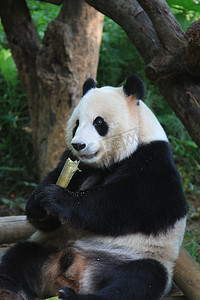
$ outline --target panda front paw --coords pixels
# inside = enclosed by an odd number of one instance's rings
[[[58,210],[62,207],[67,205],[66,204],[66,200],[65,202],[66,194],[65,189],[55,184],[50,184],[41,188],[37,189],[33,192],[28,200],[26,207],[27,217],[41,219],[48,215],[52,214],[53,215],[57,215]]]
[[[59,300],[77,300],[79,299],[77,294],[73,289],[66,287],[64,287],[60,289],[59,292]]]
[[[53,230],[58,227],[64,218],[61,218],[64,212],[66,218],[67,212],[67,207],[66,190],[60,186],[53,184],[49,184],[49,185],[36,189],[31,195],[28,201],[26,206],[26,210],[27,216],[30,222],[37,228],[44,231],[49,231]]]
[[[39,192],[38,197],[40,200],[40,204],[42,208],[46,213],[48,215],[56,216],[62,220],[62,218],[67,218],[68,214],[68,202],[67,191],[62,187],[58,185],[54,184],[50,184],[44,187],[43,187],[41,191]]]
[[[41,190],[42,189],[35,189],[37,190],[33,191],[28,200],[26,206],[26,213],[28,218],[31,219],[43,219],[46,215],[46,213],[42,207],[40,203],[40,199],[39,194]]]

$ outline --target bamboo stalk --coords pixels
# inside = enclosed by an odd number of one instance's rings
[[[67,187],[75,172],[78,170],[80,171],[78,167],[79,161],[73,161],[69,158],[68,158],[65,163],[63,168],[56,183],[56,184],[61,186],[65,188]]]

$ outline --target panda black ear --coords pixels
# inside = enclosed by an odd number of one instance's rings
[[[88,78],[85,82],[83,86],[83,96],[91,89],[96,87],[96,83],[95,82],[92,78]]]
[[[127,79],[125,85],[123,86],[123,90],[126,95],[126,96],[135,95],[137,99],[141,99],[144,98],[145,94],[145,89],[144,84],[141,78],[136,75],[130,75]]]

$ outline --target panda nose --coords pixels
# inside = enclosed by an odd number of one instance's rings
[[[86,147],[86,144],[76,143],[72,143],[72,145],[75,150],[80,151]]]

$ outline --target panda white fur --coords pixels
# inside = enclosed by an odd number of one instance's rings
[[[131,75],[127,80],[125,85],[119,88],[109,87],[96,88],[95,83],[92,79],[88,79],[83,86],[83,96],[68,122],[66,139],[68,147],[56,169],[51,172],[31,195],[27,203],[27,216],[31,223],[39,230],[30,240],[16,245],[4,255],[0,268],[0,300],[19,299],[36,299],[59,294],[59,300],[74,299],[140,300],[161,300],[168,291],[171,285],[174,266],[183,237],[188,207],[183,194],[180,178],[175,166],[165,132],[154,115],[140,99],[144,96],[143,82],[137,76]],[[77,172],[66,189],[55,184],[67,157],[80,160],[80,168],[82,172]]]

